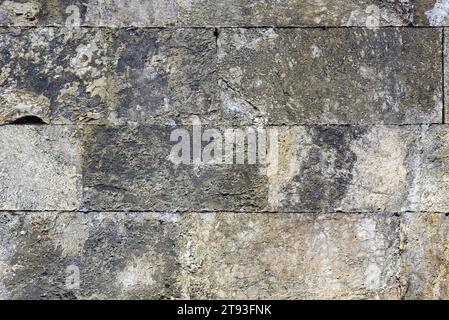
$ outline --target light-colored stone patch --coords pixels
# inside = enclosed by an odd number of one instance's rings
[[[77,208],[80,204],[82,192],[81,179],[81,153],[80,146],[77,140],[75,127],[69,126],[57,126],[53,127],[33,126],[5,126],[0,128],[0,182],[0,210],[72,210]]]
[[[405,163],[406,156],[408,152],[403,130],[390,127],[374,127],[359,140],[354,140],[351,145],[351,150],[355,153],[357,160],[352,171],[353,177],[345,197],[342,201],[341,210],[346,211],[353,211],[362,210],[366,211],[387,210],[396,210],[401,204],[405,196],[404,192],[407,188],[407,176],[408,170]]]
[[[269,163],[275,161],[278,163],[276,170],[272,171],[267,168],[266,174],[269,181],[268,198],[269,210],[276,210],[280,208],[285,197],[285,188],[291,184],[293,178],[299,174],[300,165],[299,164],[299,159],[304,159],[307,154],[308,150],[306,146],[310,146],[310,141],[306,141],[311,138],[307,133],[305,127],[293,127],[280,129],[281,131],[279,135],[279,148],[277,156],[276,154],[277,159],[269,159]],[[297,198],[289,200],[298,202],[301,199]]]
[[[437,0],[434,5],[432,9],[425,12],[425,14],[428,20],[428,22],[430,26],[442,26],[446,24],[449,20],[449,0]]]
[[[53,240],[57,249],[61,249],[63,256],[68,257],[81,255],[85,243],[89,236],[89,218],[83,213],[78,214],[74,213],[65,213],[57,217],[54,229],[52,232],[54,232]]]
[[[402,256],[403,276],[406,281],[404,285],[406,289],[405,299],[449,299],[449,219],[447,215],[436,213],[423,213],[413,212],[404,214],[402,228],[404,248]]]
[[[399,284],[396,280],[399,273],[399,225],[397,217],[382,215],[357,215],[335,214],[331,215],[245,214],[216,213],[218,214],[194,214],[184,217],[184,227],[189,233],[186,248],[181,255],[183,266],[182,282],[185,298],[220,299],[317,299],[399,298],[400,291]]]

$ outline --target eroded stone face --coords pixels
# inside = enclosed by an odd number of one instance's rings
[[[118,210],[181,211],[195,210],[208,211],[225,210],[260,210],[266,206],[266,176],[260,174],[260,167],[256,165],[237,165],[175,164],[170,159],[171,150],[175,143],[170,141],[170,134],[178,127],[162,126],[143,126],[133,127],[122,126],[118,127],[90,127],[85,130],[85,150],[83,166],[84,186],[84,210],[104,210],[109,207]]]
[[[162,27],[171,25],[176,22],[176,4],[174,0],[104,0],[90,0],[86,1],[74,0],[17,0],[15,1],[3,1],[0,5],[0,25],[17,26],[66,26],[70,27],[85,26],[102,26],[122,28],[131,26],[136,27]]]
[[[238,1],[226,0],[218,2],[207,0],[178,0],[179,22],[185,25],[212,26],[290,26],[399,26],[408,24],[412,7],[410,1],[379,1],[365,0],[361,1],[329,0],[322,1],[306,0],[291,0],[279,2],[275,1],[255,1],[242,0]]]
[[[407,288],[405,298],[410,299],[448,299],[449,295],[449,272],[448,268],[449,256],[449,240],[448,236],[449,220],[447,214],[435,213],[419,213],[416,212],[404,214],[404,221],[402,227],[403,247],[402,262],[404,270],[404,276],[407,280],[406,287]]]
[[[177,261],[179,233],[176,216],[141,213],[137,214],[109,213],[66,213],[48,212],[31,214],[19,214],[0,213],[0,242],[7,255],[0,254],[0,297],[11,299],[169,299],[181,296],[176,284],[180,266]]]
[[[27,26],[42,25],[97,26],[120,27],[158,27],[175,25],[180,26],[314,26],[406,26],[411,20],[415,1],[409,0],[388,1],[376,0],[351,1],[339,0],[327,0],[323,1],[305,0],[291,0],[279,2],[273,0],[256,2],[247,0],[232,1],[228,0],[217,1],[201,0],[98,0],[81,1],[77,0],[18,0],[14,1],[3,1],[0,7],[0,23],[4,25]]]
[[[79,207],[82,196],[81,171],[81,146],[79,133],[74,126],[0,126],[0,210],[73,210]]]
[[[406,124],[437,123],[442,122],[441,31],[429,29],[398,29],[390,28],[377,30],[341,29],[222,29],[217,36],[212,29],[193,29],[157,30],[38,28],[34,29],[4,29],[0,34],[0,93],[0,122],[11,122],[24,115],[36,115],[50,123],[97,123],[118,125],[129,123],[159,124],[186,123],[191,115],[197,115],[209,123],[294,125],[303,124]]]
[[[217,114],[213,102],[215,96],[217,83],[215,75],[216,42],[212,29],[179,29],[172,31],[166,30],[144,29],[131,30],[123,29],[101,29],[38,28],[34,29],[3,29],[0,33],[0,123],[11,122],[24,115],[38,116],[50,123],[107,123],[116,125],[130,122],[145,123],[166,123],[179,122],[193,114],[203,116],[205,120],[213,117]]]
[[[245,164],[238,164],[235,157],[231,164],[192,163],[192,136],[189,130],[190,151],[184,148],[189,164],[174,164],[171,158],[173,147],[179,140],[171,141],[170,134],[181,127],[150,126],[86,127],[84,140],[85,150],[83,166],[84,182],[84,209],[89,210],[104,210],[112,206],[114,210],[199,211],[221,211],[226,208],[238,211],[303,212],[376,212],[428,211],[447,212],[449,205],[445,191],[447,187],[447,148],[448,132],[443,126],[346,126],[276,127],[278,134],[278,151],[265,163],[258,161],[250,165],[246,156],[249,149],[245,148]],[[222,133],[223,145],[226,140],[225,129],[218,127],[218,131]],[[203,156],[207,143],[203,142],[202,148]],[[227,155],[223,147],[222,154]]]
[[[397,217],[380,214],[376,215],[348,215],[344,214],[326,215],[244,214],[216,213],[218,214],[193,214],[186,218],[184,228],[189,234],[189,241],[183,255],[183,262],[186,266],[183,270],[182,279],[186,297],[194,299],[345,299],[368,298],[400,298],[400,285],[397,279],[399,272],[399,221]]]
[[[377,30],[356,29],[220,29],[218,52],[220,64],[220,97],[223,109],[241,121],[259,122],[279,125],[310,124],[401,124],[442,123],[441,31],[436,29],[404,29],[386,28]]]

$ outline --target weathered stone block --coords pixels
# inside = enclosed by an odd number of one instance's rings
[[[312,26],[361,26],[365,27],[390,26],[407,26],[411,20],[415,1],[404,0],[394,1],[364,0],[327,0],[318,2],[313,0],[263,1],[240,0],[238,1],[224,0],[219,1],[203,0],[91,0],[83,1],[79,0],[18,0],[14,1],[3,1],[0,5],[0,25],[27,26],[94,26],[121,27],[159,27],[175,25],[182,26]]]
[[[162,27],[174,24],[176,21],[176,5],[175,0],[91,0],[84,1],[78,0],[17,0],[15,1],[3,1],[0,5],[0,25],[7,26],[66,26],[70,27],[85,26],[102,26],[118,28],[127,27]]]
[[[448,236],[449,228],[449,219],[447,214],[431,213],[418,213],[408,213],[403,215],[403,222],[401,226],[402,232],[402,260],[403,270],[402,272],[406,280],[405,286],[405,299],[449,299],[449,255],[448,251],[449,245],[449,240]]]
[[[234,154],[232,164],[193,163],[191,149],[184,150],[190,163],[174,164],[171,158],[172,148],[176,143],[170,141],[171,132],[180,127],[159,126],[115,127],[86,127],[84,169],[85,210],[139,210],[172,211],[258,211],[291,212],[356,212],[449,211],[449,198],[445,191],[449,183],[448,154],[449,130],[443,126],[346,126],[276,127],[278,145],[275,153],[271,154],[267,162],[256,161],[249,165],[247,155],[249,147],[244,148],[245,162],[239,165]],[[203,155],[208,143],[201,144]],[[223,147],[220,154],[227,154]],[[222,134],[225,129],[217,128]]]
[[[272,210],[283,211],[321,211],[328,212],[387,211],[391,212],[412,211],[434,211],[445,212],[449,211],[448,195],[446,191],[449,184],[448,155],[449,130],[444,126],[396,126],[350,127],[342,126],[320,127],[297,127],[286,130],[280,135],[279,158],[279,166],[277,171],[269,176],[268,204]]]
[[[74,210],[79,206],[82,197],[81,168],[81,140],[76,128],[71,126],[0,126],[0,210]]]
[[[361,215],[334,214],[326,215],[250,214],[216,213],[218,214],[192,214],[185,217],[183,227],[189,234],[186,250],[182,257],[184,266],[181,277],[187,298],[198,299],[369,299],[398,299],[402,293],[398,279],[399,273],[399,218],[383,214]]]
[[[247,211],[260,210],[266,206],[266,176],[259,174],[259,165],[238,165],[176,164],[170,160],[170,154],[175,143],[170,141],[170,136],[175,127],[163,126],[113,127],[87,127],[84,142],[85,147],[83,177],[85,198],[84,210],[133,210],[156,211],[196,211],[243,210]],[[190,152],[184,150],[190,159]]]
[[[217,115],[213,101],[216,95],[217,81],[215,75],[216,41],[212,29],[188,29],[166,30],[144,29],[131,30],[123,29],[112,30],[83,28],[79,29],[57,28],[39,28],[35,29],[3,29],[0,34],[0,123],[13,121],[24,115],[35,115],[50,123],[106,123],[119,124],[128,122],[149,123],[157,122],[166,124],[178,121],[193,114],[202,116],[206,119]]]
[[[279,125],[312,124],[405,124],[442,123],[442,52],[441,29],[404,29],[388,28],[376,30],[350,29],[224,29],[219,31],[218,54],[220,61],[221,107],[238,119]]]
[[[5,299],[163,299],[178,298],[180,294],[176,284],[180,266],[178,262],[178,252],[179,230],[177,226],[177,215],[140,213],[136,214],[112,213],[66,213],[48,212],[46,213],[20,214],[0,213],[0,298]]]
[[[385,26],[401,26],[409,24],[412,5],[409,1],[381,1],[365,0],[361,1],[347,0],[327,0],[323,1],[305,0],[270,1],[226,0],[219,1],[205,0],[178,0],[179,21],[181,25],[192,26],[313,26],[366,26],[370,27]]]

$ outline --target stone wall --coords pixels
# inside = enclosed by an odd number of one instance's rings
[[[213,0],[0,0],[0,299],[449,299],[449,134],[447,101],[449,0]],[[250,150],[242,163],[232,157],[230,162],[207,163],[203,153],[195,162],[195,146],[188,152],[189,163],[173,162],[173,131],[183,129],[195,136],[195,120],[201,120],[202,132],[224,132],[230,128],[246,130],[273,130],[277,136],[275,160],[250,162]],[[250,148],[249,134],[242,146]],[[202,148],[217,137],[199,143]]]

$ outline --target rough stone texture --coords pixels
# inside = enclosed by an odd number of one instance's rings
[[[401,288],[398,280],[399,262],[399,218],[386,215],[347,215],[343,214],[329,215],[259,215],[221,214],[196,214],[189,217],[186,229],[190,234],[183,261],[187,261],[188,267],[183,269],[183,281],[187,289],[187,297],[195,299],[319,299],[400,298]]]
[[[449,131],[444,126],[429,126],[346,126],[278,127],[280,144],[277,161],[273,159],[267,164],[236,164],[230,165],[186,164],[176,165],[169,160],[171,149],[170,134],[176,127],[149,126],[127,127],[89,127],[85,133],[84,178],[84,210],[112,210],[199,211],[222,211],[226,208],[231,211],[320,212],[426,211],[449,212],[449,203],[446,191],[448,183]],[[270,170],[276,162],[276,170]]]
[[[223,0],[219,1],[203,0],[91,0],[84,1],[76,0],[19,0],[17,1],[3,1],[0,5],[0,25],[30,26],[41,25],[68,25],[120,27],[134,26],[141,27],[157,27],[174,25],[183,26],[326,26],[407,26],[411,20],[415,1],[411,0],[349,0],[333,0],[317,1],[313,0],[261,1],[238,0],[240,1]],[[74,8],[79,9],[74,14]]]
[[[441,31],[429,29],[383,29],[379,31],[348,29],[280,29],[222,29],[218,36],[218,49],[213,29],[137,30],[38,28],[34,29],[4,29],[0,34],[0,122],[10,122],[27,115],[35,115],[50,123],[103,123],[112,124],[137,123],[155,124],[184,123],[193,115],[200,115],[205,122],[239,124],[243,123],[282,124],[375,124],[442,123]]]
[[[131,26],[138,27],[160,27],[172,25],[176,22],[176,4],[174,0],[90,0],[86,1],[76,0],[20,0],[18,1],[2,1],[0,4],[0,25],[9,26],[67,26],[71,27],[82,26],[101,26],[114,27],[118,28]]]
[[[0,212],[0,298],[7,299],[164,299],[180,297],[180,292],[176,285],[180,267],[177,261],[179,232],[177,225],[177,217],[171,215],[143,213],[135,214],[111,213],[64,213],[49,212],[28,214],[22,213],[13,214]],[[79,288],[72,287],[72,265],[79,269]]]
[[[210,0],[178,0],[179,22],[182,24],[202,26],[296,26],[379,26],[399,26],[408,25],[412,8],[411,1],[405,0],[394,1],[352,0],[326,0],[322,1],[308,0],[265,1],[233,0],[223,0],[218,2]]]
[[[446,127],[435,125],[433,126],[414,126],[334,127],[303,127],[286,129],[281,135],[278,172],[269,176],[269,186],[268,203],[271,210],[300,212],[317,211],[329,212],[386,211],[392,212],[413,211],[449,212],[448,196],[446,192],[449,182],[448,178],[449,132]]]
[[[272,26],[281,27],[288,26],[311,27],[363,27],[372,28],[390,26],[449,26],[449,0],[443,0],[291,0],[277,1],[223,0],[219,1],[205,0],[38,0],[0,1],[0,26],[67,26],[72,27],[83,26],[96,27],[100,26],[116,28],[133,27],[194,27],[221,26],[225,27],[246,26],[257,27]]]
[[[91,0],[0,0],[0,299],[14,299],[449,299],[449,175],[448,52],[449,0]],[[196,161],[177,165],[172,131],[187,129],[183,134],[193,136],[192,121],[199,121],[209,135],[200,143],[203,155],[217,155],[218,149],[211,150],[211,139],[217,148],[229,128],[254,130],[258,143],[265,133],[277,132],[278,148],[261,163],[259,143],[257,162],[238,164],[238,155],[231,163]],[[197,157],[196,147],[181,150],[189,162]],[[250,139],[242,144],[249,151]]]
[[[38,116],[48,123],[104,123],[119,124],[125,122],[151,123],[155,122],[167,124],[194,114],[203,116],[206,120],[216,114],[212,102],[217,81],[214,75],[216,55],[216,44],[212,29],[178,29],[173,31],[142,29],[132,30],[120,29],[116,30],[100,29],[38,28],[34,29],[2,29],[0,35],[0,123],[13,121],[24,115]]]
[[[75,127],[69,126],[0,126],[0,210],[73,210],[79,207],[82,195],[81,170],[81,150],[80,137]]]
[[[448,236],[449,228],[449,219],[447,214],[425,213],[408,213],[404,215],[404,222],[402,226],[403,242],[402,250],[404,251],[402,256],[404,272],[407,279],[405,299],[449,299],[449,240]]]
[[[399,298],[402,291],[398,281],[399,261],[399,218],[391,215],[321,215],[315,216],[285,215],[233,214],[228,213],[175,215],[142,213],[127,214],[110,212],[81,214],[48,212],[31,214],[17,213],[0,213],[0,240],[0,294],[2,298],[15,299],[158,298],[289,298]],[[67,267],[75,266],[79,269],[80,289],[67,287],[67,281],[72,274],[67,272]]]
[[[86,129],[84,163],[84,210],[104,210],[108,208],[115,210],[179,211],[198,210],[205,211],[228,210],[261,210],[266,204],[266,179],[259,172],[259,167],[254,165],[178,165],[169,160],[171,148],[174,144],[170,142],[170,134],[174,128],[166,126],[140,126],[135,128],[131,127],[90,127]]]
[[[235,114],[236,118],[270,124],[363,124],[442,123],[442,52],[441,31],[434,29],[402,29],[389,28],[377,30],[355,29],[220,29],[218,53],[220,61],[221,99],[223,109]]]

